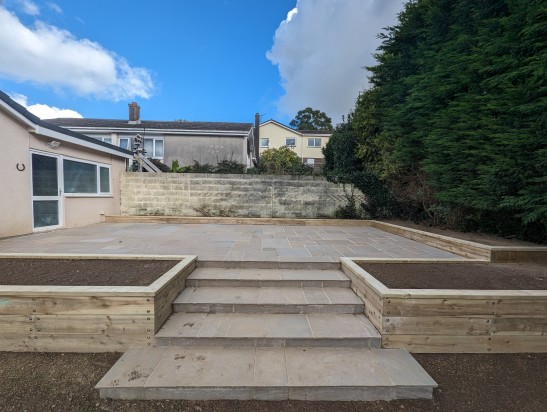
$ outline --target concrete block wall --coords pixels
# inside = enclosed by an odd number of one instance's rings
[[[229,175],[213,174],[182,174],[166,173],[159,175],[144,173],[124,173],[121,182],[121,215],[195,216],[275,217],[292,218],[321,218],[332,217],[335,210],[347,203],[343,187],[329,182],[324,177],[310,176]]]

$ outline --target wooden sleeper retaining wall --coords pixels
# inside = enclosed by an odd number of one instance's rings
[[[467,290],[417,289],[392,289],[388,288],[354,262],[409,263],[410,260],[386,260],[354,258],[341,258],[342,268],[352,282],[352,289],[365,301],[365,313],[381,334],[383,348],[403,348],[415,353],[489,353],[547,352],[547,290]],[[448,264],[462,261],[442,261]],[[428,260],[416,260],[422,263]]]
[[[0,350],[5,351],[76,352],[102,352],[123,351],[132,346],[155,346],[154,334],[171,313],[171,304],[175,297],[184,289],[185,279],[194,269],[196,256],[69,255],[55,254],[42,255],[20,254],[3,255],[0,258],[85,259],[141,259],[176,260],[180,262],[150,285],[145,287],[117,286],[14,286],[0,285]]]

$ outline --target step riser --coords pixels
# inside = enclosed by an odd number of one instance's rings
[[[186,279],[186,287],[266,287],[330,287],[349,288],[351,285],[351,281],[340,280],[322,281],[282,280],[235,280],[199,279]]]
[[[433,390],[429,388],[422,388],[401,386],[396,388],[378,386],[374,387],[260,387],[229,387],[189,388],[125,388],[99,389],[100,398],[123,400],[194,400],[198,401],[215,400],[261,400],[272,401],[295,400],[324,401],[369,401],[403,399],[431,399]]]
[[[352,305],[346,304],[312,305],[290,305],[246,304],[242,305],[236,304],[211,304],[201,303],[197,304],[191,303],[174,303],[173,308],[174,312],[187,313],[253,313],[276,314],[326,314],[330,313],[337,314],[360,314],[364,313],[364,306],[359,304]]]
[[[296,270],[300,269],[311,270],[340,270],[341,267],[340,262],[300,262],[296,261],[292,262],[262,261],[203,261],[198,259],[196,262],[196,267],[201,268],[211,268],[234,269],[279,269]]]
[[[341,338],[337,339],[321,338],[218,338],[208,338],[198,337],[194,338],[182,337],[174,337],[164,338],[156,337],[156,346],[188,346],[197,347],[201,346],[220,347],[237,347],[241,348],[258,347],[357,347],[380,348],[382,341],[378,338]]]

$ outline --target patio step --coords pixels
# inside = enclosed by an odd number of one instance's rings
[[[155,336],[157,348],[130,348],[96,386],[102,398],[127,399],[174,399],[197,400],[229,399],[252,400],[386,400],[412,398],[431,398],[435,383],[407,351],[395,349],[380,350],[380,335],[365,316],[363,303],[352,291],[344,274],[334,270],[328,270],[233,268],[207,268],[197,269],[187,280],[187,288],[173,301],[174,312]]]
[[[351,283],[350,279],[340,270],[287,269],[240,268],[227,269],[221,268],[196,268],[186,280],[186,287],[338,287],[349,288]]]
[[[174,312],[199,313],[273,313],[283,314],[298,313],[302,314],[321,313],[333,313],[362,314],[364,310],[363,303],[350,288],[327,287],[209,287],[185,288],[172,304]]]
[[[169,318],[155,335],[157,346],[216,346],[243,347],[292,347],[299,346],[322,347],[380,347],[381,337],[365,315],[345,314],[298,314],[226,313],[175,313]]]
[[[196,400],[232,399],[243,400],[326,400],[363,401],[420,398],[431,398],[433,389],[437,385],[407,351],[395,349],[388,350],[365,348],[308,348],[304,347],[280,348],[159,347],[155,348],[130,348],[96,386],[102,398],[125,399],[173,399]]]

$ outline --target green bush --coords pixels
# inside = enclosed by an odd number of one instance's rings
[[[245,165],[232,160],[224,160],[219,162],[215,168],[214,173],[227,174],[244,174],[246,169]]]

